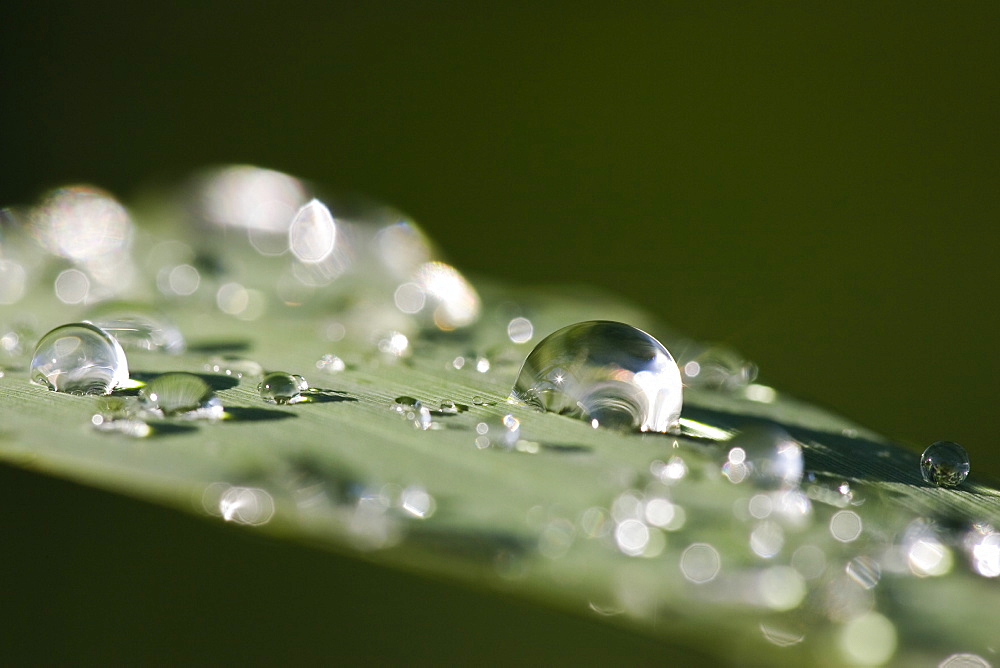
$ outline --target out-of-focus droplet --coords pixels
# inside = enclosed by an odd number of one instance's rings
[[[379,351],[389,356],[396,358],[407,357],[410,353],[410,345],[409,338],[401,332],[397,331],[391,331],[378,338],[377,346]]]
[[[128,364],[124,351],[115,338],[99,328],[89,323],[72,323],[55,328],[42,337],[35,349],[30,368],[30,379],[55,391],[73,394],[107,394],[129,380]]]
[[[275,512],[275,505],[274,500],[270,493],[262,489],[249,487],[233,486],[225,489],[218,500],[218,513],[224,521],[253,526],[265,525],[272,518]]]
[[[34,210],[31,216],[34,235],[45,249],[54,254],[79,263],[86,263],[113,255],[127,248],[131,240],[132,224],[127,210],[109,194],[99,189],[88,186],[70,186],[52,191],[45,196],[41,205]]]
[[[426,519],[432,516],[436,509],[436,502],[433,496],[427,492],[427,490],[418,485],[411,485],[402,490],[400,497],[400,508],[412,516],[421,519]]]
[[[24,296],[27,282],[27,273],[22,264],[13,260],[0,258],[0,304],[5,305],[15,304]]]
[[[801,447],[787,432],[777,427],[768,426],[764,427],[753,427],[745,430],[729,441],[729,455],[723,471],[733,482],[739,482],[748,477],[753,484],[764,489],[789,489],[797,487],[802,478],[804,467]],[[740,470],[738,477],[734,469]]]
[[[206,382],[196,375],[182,372],[171,372],[157,376],[146,384],[139,392],[139,401],[144,410],[165,417],[178,417],[215,420],[223,416],[223,407],[221,402]]]
[[[894,655],[897,644],[897,635],[895,627],[889,619],[876,612],[868,612],[847,622],[840,631],[840,648],[844,659],[849,665],[866,666],[875,666],[884,664]]]
[[[967,477],[970,471],[970,461],[967,453],[961,445],[948,441],[938,441],[927,447],[920,458],[920,466],[922,477],[926,482],[943,487],[953,487],[961,484]]]
[[[831,518],[829,525],[831,535],[837,540],[845,543],[854,541],[861,535],[863,528],[863,524],[860,516],[853,511],[847,510],[841,510],[834,514]]]
[[[412,285],[423,294],[424,300],[417,299],[415,295],[407,298],[411,307],[410,313],[426,313],[431,323],[439,330],[450,331],[463,328],[472,324],[478,319],[480,311],[480,299],[472,285],[453,267],[441,262],[434,261],[422,264],[414,275]]]
[[[163,313],[151,307],[142,304],[125,302],[106,302],[97,305],[87,313],[87,320],[113,335],[125,350],[139,350],[177,354],[185,351],[186,345],[184,337],[175,324]]]
[[[301,393],[308,388],[308,384],[302,376],[281,372],[273,372],[266,375],[258,385],[258,391],[262,400],[268,403],[277,404],[293,404],[305,400]]]
[[[934,523],[929,520],[921,518],[911,522],[903,534],[901,547],[904,553],[912,573],[920,577],[931,577],[944,575],[951,571],[953,564],[952,550],[940,540],[938,533],[938,529]]]
[[[629,325],[607,321],[586,321],[560,329],[537,344],[523,363],[510,398],[548,411],[567,415],[606,427],[630,430],[665,432],[678,422],[682,404],[682,389],[679,371],[669,352],[653,337]]]
[[[63,303],[71,305],[81,303],[87,300],[90,289],[90,280],[85,273],[77,269],[68,269],[59,273],[54,282],[54,289],[56,297]]]
[[[325,354],[317,361],[315,365],[318,370],[331,374],[335,374],[345,370],[346,366],[345,362],[338,356],[331,354]]]
[[[685,385],[691,387],[729,391],[743,390],[754,381],[757,375],[757,366],[746,360],[736,352],[723,346],[716,346],[707,349],[683,365],[681,369]]]
[[[307,197],[304,187],[298,179],[280,172],[248,165],[235,165],[211,171],[200,178],[197,205],[200,215],[209,222],[224,227],[234,227],[277,234],[285,234],[296,212],[305,204]]]
[[[864,555],[861,555],[850,560],[846,566],[846,572],[849,577],[865,589],[872,589],[877,585],[881,577],[881,570],[878,562],[872,558]]]
[[[333,251],[337,241],[337,227],[333,217],[328,208],[320,200],[313,199],[302,207],[296,214],[289,228],[289,247],[293,254],[300,262],[313,264],[322,262],[328,258]]]
[[[718,574],[721,568],[720,556],[717,550],[709,544],[703,543],[695,543],[686,548],[683,552],[680,559],[680,568],[685,578],[694,584],[702,584],[713,580]]]
[[[532,322],[528,319],[524,317],[515,317],[507,324],[507,334],[509,339],[516,344],[522,344],[532,340],[534,329]]]
[[[981,576],[992,578],[1000,577],[1000,535],[989,525],[985,523],[981,523],[967,533],[964,544],[969,556],[973,570]]]
[[[956,653],[948,656],[939,664],[938,668],[991,668],[991,664],[985,659],[978,655],[970,653]]]

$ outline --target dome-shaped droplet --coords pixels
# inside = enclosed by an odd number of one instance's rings
[[[272,372],[265,376],[258,386],[261,399],[268,403],[277,404],[287,404],[296,403],[302,400],[301,392],[308,389],[308,383],[302,376],[280,372]]]
[[[551,412],[573,416],[606,427],[663,432],[678,423],[682,405],[682,385],[678,367],[669,352],[653,337],[630,325],[607,321],[586,321],[563,328],[543,339],[530,353],[523,364],[510,397]]]
[[[124,349],[163,352],[171,354],[179,354],[185,350],[186,344],[184,337],[175,324],[164,314],[151,307],[143,304],[117,301],[103,303],[96,306],[87,314],[87,320],[113,335]]]
[[[726,461],[723,466],[723,473],[733,482],[739,483],[748,478],[756,486],[765,489],[787,489],[797,487],[802,480],[804,465],[801,446],[784,430],[775,426],[754,426],[743,431],[728,442],[729,449]]]
[[[200,417],[216,419],[222,416],[223,410],[221,402],[206,382],[201,378],[193,374],[180,372],[164,373],[150,381],[139,393],[139,402],[145,410],[161,414],[165,417]]]
[[[961,445],[948,441],[940,441],[932,444],[921,455],[920,463],[921,473],[924,480],[937,486],[952,487],[959,485],[966,479],[970,471],[970,461],[967,453]]]
[[[106,332],[90,323],[72,323],[55,328],[42,337],[36,347],[30,366],[30,379],[55,391],[76,394],[107,394],[129,380],[129,370],[125,354],[117,340]]]

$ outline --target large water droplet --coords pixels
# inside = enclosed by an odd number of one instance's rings
[[[177,355],[186,349],[185,339],[179,329],[167,316],[151,307],[136,303],[122,302],[107,302],[98,305],[88,313],[88,320],[114,336],[125,349],[163,352]]]
[[[575,417],[607,427],[665,432],[678,422],[682,404],[682,388],[680,374],[671,354],[653,337],[630,325],[608,321],[586,321],[563,328],[543,339],[532,351],[523,364],[510,397],[545,410]]]
[[[952,487],[959,485],[965,480],[970,471],[970,462],[968,454],[959,444],[948,441],[941,441],[931,444],[921,455],[920,463],[921,473],[924,480],[937,486]]]
[[[293,404],[305,400],[301,393],[308,389],[308,383],[302,376],[283,372],[272,372],[265,376],[258,386],[258,391],[265,402],[276,404]]]
[[[55,391],[76,394],[108,394],[117,387],[127,382],[130,376],[125,354],[117,340],[106,332],[89,323],[72,323],[55,328],[43,336],[36,347],[30,367],[30,379]]]
[[[221,402],[206,382],[194,374],[179,372],[170,372],[156,377],[140,390],[139,397],[140,404],[147,411],[167,417],[181,417],[215,419],[222,418],[223,410]]]

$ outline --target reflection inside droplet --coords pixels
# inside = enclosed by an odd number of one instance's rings
[[[511,399],[533,405],[544,410],[576,417],[592,423],[595,419],[600,426],[620,429],[663,432],[675,425],[680,415],[682,401],[680,376],[674,360],[663,346],[648,334],[626,324],[606,321],[588,321],[566,327],[546,337],[532,350],[523,364],[511,395]]]

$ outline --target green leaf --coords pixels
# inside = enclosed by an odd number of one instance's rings
[[[368,287],[370,275],[299,307],[270,303],[261,318],[247,322],[220,312],[211,299],[174,300],[166,308],[188,338],[189,351],[177,356],[130,351],[132,377],[147,380],[174,370],[199,374],[215,389],[227,412],[221,422],[159,420],[145,439],[95,429],[92,420],[108,399],[58,394],[28,382],[24,367],[10,366],[0,381],[0,457],[12,464],[224,522],[299,545],[306,555],[317,546],[336,555],[328,562],[368,580],[413,572],[460,599],[507,610],[509,596],[530,611],[555,610],[593,620],[594,628],[623,629],[629,641],[736,662],[826,663],[939,662],[955,651],[995,658],[1000,596],[993,569],[1000,543],[973,544],[1000,525],[1000,491],[976,474],[955,490],[930,487],[920,477],[917,454],[837,415],[761,386],[685,391],[684,426],[679,434],[625,434],[507,402],[520,362],[542,336],[570,323],[593,319],[622,320],[652,333],[683,361],[698,346],[620,300],[589,289],[524,290],[477,280],[485,306],[479,323],[468,331],[411,335],[412,355],[396,359],[362,336],[332,341],[323,332],[378,314],[370,308],[392,294]],[[762,490],[722,475],[729,436],[760,424],[780,424],[802,445],[807,476],[798,492]],[[256,391],[262,370],[303,374],[314,388],[307,401],[292,405],[264,404]],[[465,408],[456,414],[433,414],[434,428],[425,430],[389,407],[404,394],[434,409],[449,400]],[[29,301],[41,331],[67,320],[66,307],[44,297],[42,285]],[[511,304],[533,321],[533,343],[514,345],[505,332]],[[520,421],[521,441],[510,449],[488,439],[508,413]],[[629,505],[646,509],[634,525],[642,554],[630,557],[622,529]],[[336,354],[348,363],[340,373],[327,373],[316,366],[325,354]],[[861,524],[858,536],[835,538],[837,518]],[[662,528],[648,518],[654,498],[673,519]],[[657,475],[668,462],[684,464],[677,477]],[[256,280],[274,281],[274,269],[261,265]],[[238,260],[254,267],[255,256],[243,249]],[[477,355],[489,360],[489,370],[476,370]]]

